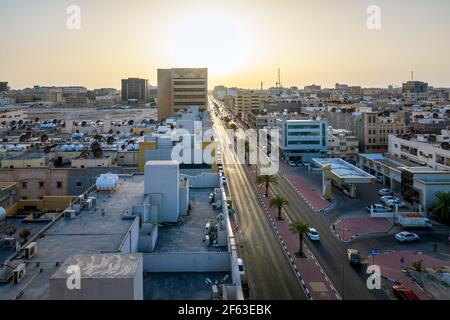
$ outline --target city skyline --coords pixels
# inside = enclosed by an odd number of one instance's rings
[[[163,3],[136,1],[125,6],[118,1],[97,1],[93,4],[86,1],[61,1],[55,4],[50,1],[22,2],[3,0],[0,27],[11,32],[4,35],[4,41],[9,44],[0,53],[1,80],[8,81],[13,90],[35,85],[50,86],[82,85],[90,88],[109,87],[120,88],[120,79],[131,77],[147,78],[153,86],[157,81],[157,68],[186,66],[191,67],[207,67],[210,75],[209,87],[218,85],[259,88],[262,81],[265,88],[274,86],[277,79],[277,69],[281,67],[281,80],[285,87],[317,84],[331,88],[337,82],[370,87],[398,86],[410,79],[410,72],[414,69],[415,79],[428,82],[435,87],[450,87],[447,76],[450,72],[450,44],[444,41],[450,22],[444,18],[450,6],[447,1],[436,0],[427,2],[415,1],[377,1],[381,15],[381,30],[370,30],[366,24],[369,15],[366,10],[372,3],[368,1],[344,1],[337,5],[331,1],[287,1],[258,3],[254,1],[196,1],[187,3],[179,1],[167,1]],[[72,4],[78,5],[81,11],[81,29],[69,30],[65,24],[69,16],[66,10]]]

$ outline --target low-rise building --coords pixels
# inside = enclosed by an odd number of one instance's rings
[[[358,159],[359,149],[359,142],[357,137],[353,135],[351,131],[343,129],[337,129],[329,128],[328,133],[328,158],[338,158],[354,163],[356,163]]]

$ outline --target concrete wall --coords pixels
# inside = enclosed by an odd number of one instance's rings
[[[202,173],[202,174],[195,176],[190,176],[185,174],[181,174],[180,177],[183,178],[187,178],[192,189],[193,188],[215,188],[219,187],[220,181],[219,174],[217,173]]]
[[[163,253],[144,253],[144,272],[229,272],[231,268],[230,261],[230,256],[229,252],[169,252],[165,252]]]
[[[118,250],[123,253],[134,253],[138,251],[139,247],[139,219],[141,218],[136,217],[134,220],[127,233],[119,247]]]

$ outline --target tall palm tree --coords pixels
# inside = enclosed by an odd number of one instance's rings
[[[431,211],[435,217],[439,220],[443,222],[448,223],[450,222],[450,192],[437,191],[435,196],[436,198],[431,207]]]
[[[282,208],[290,203],[283,197],[279,195],[277,195],[271,199],[270,203],[270,207],[277,207],[278,209],[278,220],[282,220],[281,213]]]
[[[276,176],[272,175],[259,175],[257,178],[257,184],[265,184],[265,189],[266,187],[265,193],[265,197],[268,197],[269,183],[277,184],[277,180]]]
[[[303,244],[304,236],[308,231],[309,227],[307,224],[300,220],[299,220],[290,224],[290,229],[293,233],[297,233],[299,237],[299,248],[298,255],[300,256],[304,256],[303,248]]]
[[[237,126],[235,123],[231,123],[228,127],[228,128],[234,130],[232,131],[236,131],[238,127]]]

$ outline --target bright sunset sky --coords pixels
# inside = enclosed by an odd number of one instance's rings
[[[390,84],[398,85],[409,79],[411,70],[415,70],[415,79],[427,81],[434,86],[450,86],[450,0],[444,0],[251,0],[126,0],[0,0],[0,28],[2,36],[0,51],[0,81],[9,81],[11,88],[22,88],[34,85],[83,85],[89,88],[110,87],[120,88],[120,78],[133,77],[147,78],[151,84],[156,84],[156,69],[174,67],[209,67],[210,86],[221,85],[257,88],[262,80],[265,87],[275,86],[277,67],[281,68],[283,86],[302,86],[314,83],[330,88],[337,82],[356,85],[385,87]],[[66,27],[67,7],[73,4],[81,7],[81,30],[70,30]],[[381,30],[369,30],[366,25],[367,15],[366,10],[369,5],[378,5],[381,9]]]

